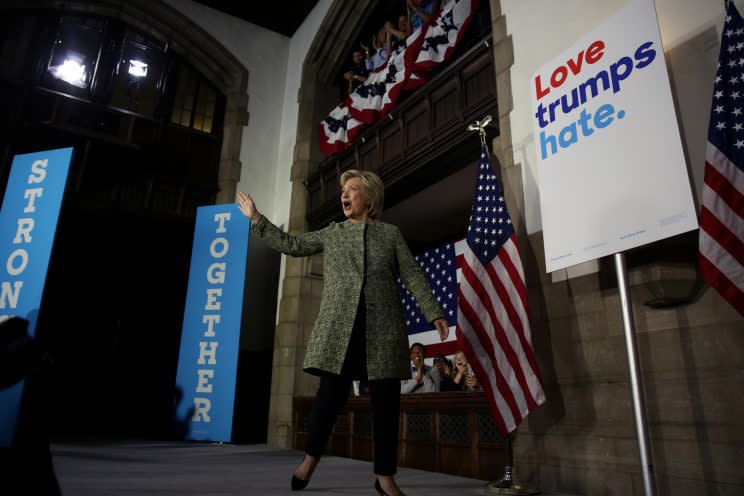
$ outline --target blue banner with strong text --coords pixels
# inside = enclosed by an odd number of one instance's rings
[[[14,157],[0,214],[0,321],[16,316],[29,320],[28,332],[33,337],[48,267],[72,155],[72,147],[34,153],[18,155]],[[24,385],[22,381],[0,392],[0,446],[8,446],[13,438],[18,418],[18,413]]]
[[[250,222],[235,204],[200,207],[197,213],[176,383],[176,416],[186,439],[229,442],[231,438],[238,355]]]

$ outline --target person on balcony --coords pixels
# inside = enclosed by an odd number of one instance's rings
[[[389,55],[387,48],[387,40],[390,35],[384,25],[372,38],[372,46],[374,50],[374,54],[370,55],[370,46],[363,43],[360,43],[365,52],[366,59],[365,60],[366,66],[369,71],[373,71],[384,65],[387,62]]]
[[[402,279],[444,342],[449,334],[449,327],[420,267],[413,257],[399,229],[378,219],[383,209],[384,187],[379,177],[371,171],[348,170],[341,175],[341,206],[347,221],[332,224],[323,229],[294,236],[284,232],[259,213],[252,198],[243,192],[238,193],[237,202],[241,210],[252,222],[251,230],[270,247],[285,254],[298,257],[324,253],[324,283],[319,312],[308,342],[303,367],[305,372],[320,376],[320,383],[310,417],[309,435],[303,460],[292,476],[291,487],[295,491],[305,488],[327,445],[334,422],[345,404],[354,380],[368,380],[373,416],[375,489],[381,494],[396,496],[403,494],[394,480],[397,464],[401,379],[410,377],[407,332],[397,284],[398,276]]]
[[[467,391],[481,391],[482,387],[479,382],[463,351],[461,350],[455,354],[455,369],[453,378],[453,382],[456,386],[456,390]]]
[[[410,12],[410,23],[412,32],[422,28],[421,27],[425,24],[431,21],[434,17],[434,13],[438,12],[440,5],[438,0],[407,0],[407,4]]]
[[[351,93],[368,78],[369,72],[364,61],[364,56],[362,51],[357,50],[352,53],[352,65],[349,71],[344,74],[344,78],[348,81],[348,93]]]
[[[440,392],[460,391],[461,388],[453,382],[454,372],[453,366],[451,360],[442,355],[438,355],[434,357],[433,366],[439,369],[442,379],[440,385]]]
[[[425,346],[420,343],[414,343],[410,348],[410,358],[413,365],[412,367],[411,378],[401,381],[401,394],[439,392],[442,379],[440,371],[437,367],[430,367],[424,363],[425,351]]]
[[[409,19],[409,15],[399,15],[397,22],[397,27],[394,27],[391,22],[387,21],[384,26],[388,34],[386,38],[386,46],[388,53],[392,53],[399,48],[400,45],[405,42],[406,38],[411,34]]]

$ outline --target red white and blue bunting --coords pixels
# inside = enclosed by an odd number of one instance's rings
[[[436,18],[412,34],[392,52],[387,62],[375,71],[320,123],[320,151],[328,156],[344,149],[360,132],[364,124],[370,125],[385,117],[396,105],[402,90],[411,91],[425,84],[428,79],[427,71],[446,60],[451,56],[467,29],[477,8],[479,0],[451,0],[444,4]]]
[[[429,28],[414,64],[413,70],[418,71],[430,69],[446,60],[451,56],[460,40],[466,31],[477,8],[478,0],[453,0],[445,5],[440,14]]]
[[[329,156],[342,150],[352,141],[353,141],[362,128],[362,123],[352,117],[349,108],[350,99],[348,97],[332,111],[320,124],[320,150],[324,155]]]
[[[366,81],[355,89],[349,96],[351,100],[350,111],[354,118],[366,124],[372,124],[389,113],[396,104],[400,93],[411,76],[411,69],[425,38],[425,34],[430,26],[426,25],[413,33],[392,52],[387,62],[377,70],[369,75]]]

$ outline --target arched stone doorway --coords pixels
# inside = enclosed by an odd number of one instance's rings
[[[16,93],[4,93],[3,109],[14,109],[6,115],[0,168],[5,177],[14,153],[67,146],[75,147],[75,155],[47,280],[44,300],[39,319],[39,333],[45,333],[58,366],[52,379],[53,432],[169,437],[175,370],[188,271],[195,207],[215,202],[230,202],[242,169],[239,159],[243,127],[247,124],[247,69],[226,49],[180,12],[162,2],[68,2],[6,2],[0,11],[8,16],[24,16],[40,26],[62,17],[96,19],[124,34],[129,28],[173,54],[198,77],[197,88],[207,86],[218,93],[219,118],[223,124],[212,134],[195,125],[195,114],[174,133],[170,114],[141,115],[93,98],[88,100],[41,85],[35,74],[17,82],[1,81]],[[208,172],[200,172],[195,160],[179,170],[186,153],[209,158]],[[32,40],[26,47],[29,54],[41,54]],[[188,150],[178,150],[178,139],[185,139]]]
[[[292,189],[288,232],[295,234],[308,231],[307,215],[308,193],[305,183],[323,159],[318,147],[318,123],[326,113],[338,103],[338,93],[331,88],[331,81],[346,61],[344,57],[351,43],[359,33],[365,20],[375,8],[378,3],[367,0],[352,4],[337,0],[330,8],[311,46],[304,63],[299,97],[298,130],[291,175]],[[315,394],[316,379],[302,372],[302,362],[309,334],[318,308],[322,286],[322,264],[317,256],[309,259],[287,258],[275,343],[271,403],[269,415],[268,443],[276,446],[291,447],[293,431],[293,397]],[[515,225],[523,230],[523,202],[520,167],[514,164],[511,143],[509,113],[512,109],[510,68],[513,63],[513,45],[506,29],[506,20],[502,13],[499,0],[490,0],[493,52],[498,100],[498,119],[501,133],[493,140],[493,151],[502,170],[503,179],[512,193],[507,194]]]

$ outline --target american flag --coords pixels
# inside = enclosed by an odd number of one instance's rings
[[[455,330],[457,319],[457,288],[460,272],[457,265],[465,243],[464,239],[458,242],[445,244],[428,249],[416,255],[415,259],[421,267],[434,294],[450,326],[450,334],[447,341],[441,342],[438,332],[425,318],[420,308],[402,281],[398,278],[399,290],[409,336],[409,345],[418,342],[426,346],[426,361],[429,365],[433,356],[440,355],[450,357],[458,351],[458,345],[456,341]]]
[[[517,238],[502,193],[491,165],[487,148],[483,144],[472,204],[470,220],[461,262],[462,275],[458,292],[457,339],[489,399],[491,413],[503,437],[513,431],[529,413],[545,401],[541,378],[532,349],[525,280],[518,248]]]
[[[740,314],[744,315],[744,22],[733,2],[729,2],[722,38],[709,127],[700,222],[699,257],[699,268],[705,280],[723,296]]]

